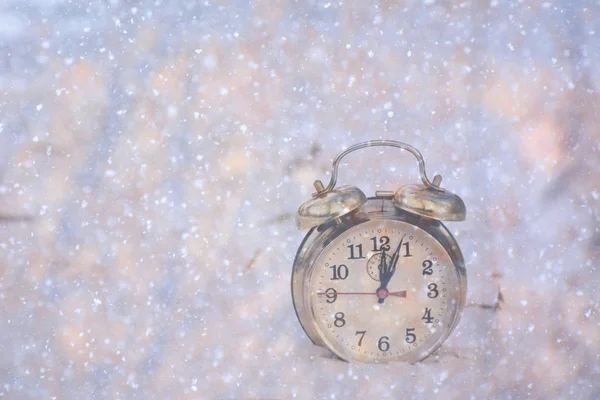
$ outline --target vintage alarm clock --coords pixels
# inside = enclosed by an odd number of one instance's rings
[[[427,178],[424,161],[419,151],[408,144],[387,140],[375,140],[354,145],[334,158],[331,179],[326,188],[319,180],[315,181],[316,194],[299,208],[296,219],[299,229],[310,229],[298,249],[292,271],[292,297],[297,316],[305,332],[315,344],[325,346],[343,360],[370,363],[397,361],[416,362],[427,357],[439,347],[457,325],[465,302],[467,283],[463,257],[455,239],[441,221],[463,221],[466,215],[465,203],[458,196],[440,187],[441,178],[438,174],[432,182]],[[336,187],[339,164],[343,157],[356,150],[374,146],[389,146],[405,150],[413,154],[418,160],[422,184],[405,185],[395,192],[377,191],[374,197],[367,198],[359,188],[351,186]]]

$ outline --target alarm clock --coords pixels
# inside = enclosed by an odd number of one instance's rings
[[[431,182],[427,177],[423,157],[417,149],[405,143],[388,140],[374,140],[351,146],[334,159],[330,182],[326,187],[318,179],[314,185],[317,192],[297,210],[296,222],[299,229],[310,229],[301,243],[294,260],[292,276],[292,299],[299,322],[314,344],[326,347],[343,360],[367,363],[384,363],[392,361],[418,362],[433,353],[456,327],[465,303],[467,281],[464,260],[457,242],[442,221],[463,221],[466,216],[466,207],[461,198],[440,186],[442,179],[438,174]],[[357,150],[375,146],[388,146],[412,153],[418,161],[421,183],[403,186],[395,191],[377,191],[373,197],[366,197],[362,190],[353,186],[336,186],[339,163],[345,156]]]

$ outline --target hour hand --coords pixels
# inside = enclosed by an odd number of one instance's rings
[[[379,266],[380,278],[380,286],[377,290],[376,293],[378,297],[378,303],[383,303],[385,298],[386,298],[388,293],[387,286],[393,274],[392,266],[387,263],[386,254],[384,249],[381,254],[381,258]]]
[[[386,273],[387,264],[386,261],[386,255],[385,250],[382,250],[381,255],[380,261],[378,266],[379,274],[379,281],[383,284]]]

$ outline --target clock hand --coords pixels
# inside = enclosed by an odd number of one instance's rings
[[[335,292],[335,295],[376,295],[376,293],[370,292]],[[326,295],[330,293],[324,292],[317,292],[318,295]]]
[[[377,295],[377,293],[369,292],[335,292],[335,295]],[[404,290],[403,291],[389,292],[389,290],[386,294],[386,298],[388,296],[402,297],[406,298],[406,294],[407,292],[408,291]],[[330,294],[327,292],[317,292],[317,295],[325,295]]]
[[[385,249],[383,251],[382,249],[380,261],[378,266],[379,274],[379,280],[383,286],[386,278],[387,268],[386,254]]]
[[[384,299],[388,297],[389,296],[402,297],[406,298],[406,294],[407,294],[406,290],[393,292],[389,292],[386,288],[380,289],[382,288],[378,289],[376,294],[379,298],[379,303],[383,303]]]
[[[382,253],[382,261],[380,265],[380,280],[381,286],[377,289],[377,293],[379,298],[377,303],[384,303],[385,299],[388,295],[387,285],[393,276],[395,272],[396,266],[399,258],[399,254],[401,247],[403,243],[403,236],[393,255],[389,266],[385,257],[385,249]]]
[[[392,257],[392,271],[391,273],[392,277],[395,270],[399,257],[399,254],[401,247],[403,243],[404,236],[403,236],[400,241]],[[391,280],[391,275],[390,278]]]
[[[380,262],[378,267],[379,273],[380,287],[376,290],[376,294],[378,297],[378,303],[383,303],[386,296],[387,298],[388,291],[386,287],[389,280],[388,277],[389,272],[387,263],[385,249],[383,249],[381,253],[381,257]]]

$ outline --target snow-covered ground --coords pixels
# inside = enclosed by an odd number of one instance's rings
[[[56,0],[4,0],[0,6],[0,395],[12,399],[376,398],[537,398],[592,399],[600,397],[600,224],[600,4],[592,1],[476,1],[334,2],[201,2],[182,0],[68,2]],[[351,144],[377,138],[403,140],[422,150],[430,176],[441,173],[444,186],[462,196],[469,210],[466,222],[449,224],[465,254],[469,281],[468,304],[458,328],[436,355],[419,364],[364,365],[343,363],[309,341],[296,320],[289,291],[292,260],[303,236],[293,224],[297,207],[311,195],[315,178],[327,181],[333,156]],[[413,158],[388,150],[369,149],[349,157],[340,172],[339,183],[360,186],[368,195],[418,180]],[[499,291],[504,301],[494,308]]]

